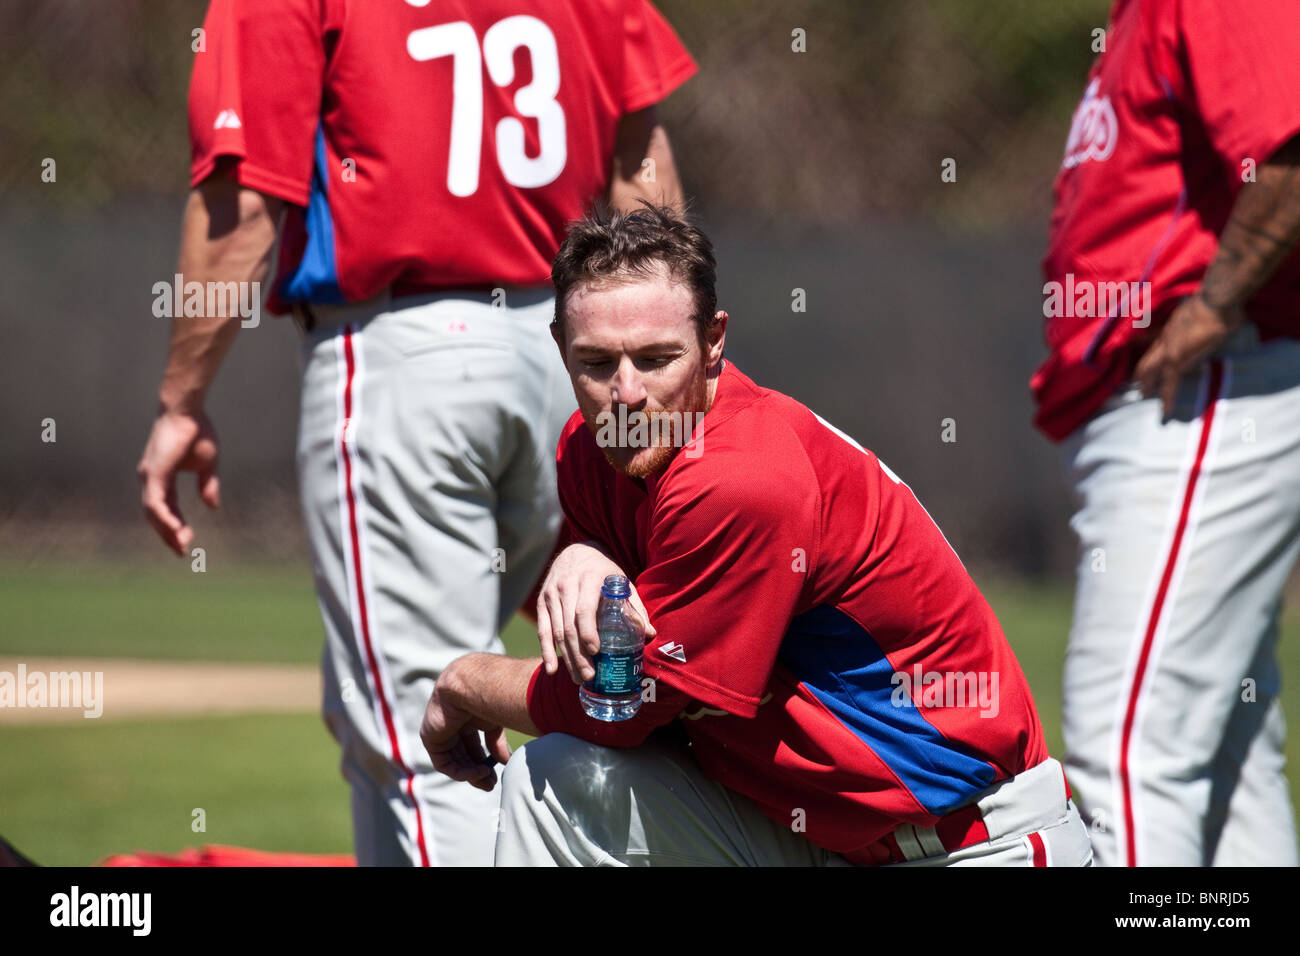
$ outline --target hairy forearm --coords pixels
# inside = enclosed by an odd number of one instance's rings
[[[182,283],[198,282],[205,290],[208,283],[257,283],[258,292],[269,271],[271,252],[274,246],[280,203],[241,187],[229,178],[213,178],[190,193],[183,218],[178,268]],[[173,316],[167,362],[158,394],[163,411],[191,413],[201,410],[207,392],[239,328],[242,317],[236,308],[225,308],[226,315]]]
[[[527,694],[532,676],[541,663],[541,658],[521,659],[486,653],[477,653],[458,658],[443,672],[437,683],[437,694],[458,708],[467,711],[484,722],[496,726],[502,726],[533,736],[541,735],[528,713]]]
[[[1203,279],[1200,294],[1212,308],[1225,309],[1241,306],[1266,283],[1280,263],[1300,240],[1300,136],[1289,141],[1257,170],[1257,182],[1244,184],[1235,203],[1228,222],[1221,234],[1217,251]]]

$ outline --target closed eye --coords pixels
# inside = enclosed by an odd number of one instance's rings
[[[636,364],[643,369],[656,369],[664,367],[672,362],[676,358],[675,354],[665,356],[654,356],[635,359]],[[580,364],[586,369],[593,371],[598,371],[611,368],[615,365],[614,361],[607,359],[592,358],[580,360]]]

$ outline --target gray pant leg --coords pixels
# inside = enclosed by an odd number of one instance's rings
[[[1121,409],[1104,412],[1064,442],[1061,449],[1077,510],[1070,523],[1079,543],[1075,598],[1063,676],[1063,733],[1066,752],[1065,767],[1078,809],[1089,830],[1096,866],[1119,866],[1120,849],[1117,843],[1121,813],[1114,774],[1118,710],[1137,623],[1147,593],[1150,569],[1157,561],[1167,509],[1148,504],[1154,492],[1131,493],[1149,483],[1134,447],[1143,440],[1130,415]]]
[[[547,734],[516,751],[502,773],[501,831],[496,844],[496,866],[852,866],[843,856],[823,849],[761,813],[751,801],[706,778],[686,748],[654,737],[634,749],[605,748],[564,734]],[[1066,801],[1059,765],[1051,764],[1059,797],[1043,802],[1040,793],[1008,797],[1012,814],[1033,821],[1026,831],[902,866],[1032,866],[1033,849],[1025,833],[1036,832],[1046,846],[1051,866],[1086,866],[1092,861],[1087,832],[1073,804]]]
[[[321,331],[304,341],[302,396],[297,458],[301,501],[312,558],[313,573],[326,636],[322,657],[323,691],[322,713],[327,726],[342,748],[341,773],[350,785],[355,853],[360,865],[408,865],[419,860],[413,800],[402,806],[402,771],[390,758],[383,718],[374,714],[377,704],[362,643],[357,637],[353,614],[357,596],[349,578],[351,540],[342,496],[343,469],[339,446],[343,432],[340,417],[341,391],[346,382],[346,363],[339,358],[335,332]],[[359,710],[366,716],[354,718],[349,712]]]
[[[1269,638],[1260,651],[1234,709],[1225,740],[1214,767],[1206,837],[1206,863],[1216,866],[1299,866],[1294,818],[1284,764],[1285,725],[1279,696],[1280,672],[1276,658],[1277,618],[1275,614]]]
[[[500,487],[534,483],[554,494],[554,477],[536,472],[540,395],[548,383],[537,381],[533,360],[550,314],[543,294],[527,316],[489,308],[485,302],[443,297],[416,307],[393,307],[356,326],[349,337],[330,329],[313,334],[305,374],[300,459],[304,503],[327,636],[325,714],[342,747],[345,773],[353,783],[354,830],[358,860],[364,864],[486,865],[491,861],[498,797],[434,773],[417,733],[435,678],[454,658],[470,651],[501,651],[498,631],[504,610],[498,536]],[[352,371],[350,440],[341,449],[347,369]],[[554,504],[529,518],[546,530],[556,521]],[[528,574],[527,561],[517,563],[517,577]],[[347,495],[347,469],[351,469],[353,494]],[[536,548],[549,552],[551,539]]]
[[[499,480],[496,512],[498,545],[501,557],[499,630],[504,628],[538,580],[554,549],[562,519],[557,492],[555,459],[558,440],[565,425],[577,407],[573,389],[557,349],[548,331],[541,331],[552,307],[548,300],[533,316],[537,333],[519,340],[519,349],[527,380],[536,384],[529,409],[520,409],[520,422],[526,422],[531,413],[531,423]]]
[[[502,774],[501,830],[496,847],[496,866],[696,866],[825,865],[838,858],[766,817],[751,802],[706,778],[685,749],[653,739],[633,749],[606,748],[563,734],[546,734],[514,753]]]
[[[1079,585],[1066,668],[1065,727],[1069,774],[1083,813],[1090,819],[1098,863],[1123,864],[1131,841],[1140,865],[1205,865],[1212,858],[1215,815],[1231,804],[1260,804],[1252,816],[1266,814],[1284,828],[1256,847],[1268,856],[1267,842],[1293,840],[1289,811],[1279,811],[1287,785],[1281,774],[1280,725],[1264,719],[1270,706],[1267,674],[1260,670],[1281,588],[1296,558],[1300,447],[1292,424],[1300,411],[1294,343],[1274,349],[1248,348],[1226,357],[1224,385],[1199,482],[1140,679],[1140,650],[1153,614],[1198,435],[1193,407],[1196,382],[1184,382],[1176,420],[1161,426],[1153,401],[1128,401],[1104,411],[1065,445],[1081,507],[1073,522],[1081,543]],[[1255,674],[1260,684],[1259,702],[1243,705],[1241,681]],[[1238,795],[1243,776],[1241,761],[1248,752],[1261,776]]]

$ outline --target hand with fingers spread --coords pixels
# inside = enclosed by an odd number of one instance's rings
[[[1241,307],[1215,308],[1199,293],[1183,300],[1173,312],[1159,334],[1137,364],[1134,377],[1147,398],[1157,394],[1160,399],[1164,418],[1171,415],[1180,380],[1223,344],[1244,321],[1245,315]]]
[[[436,684],[421,723],[420,738],[433,763],[434,769],[458,781],[464,781],[481,790],[490,791],[496,786],[497,778],[493,763],[505,764],[511,758],[504,727],[486,723],[452,702],[447,694],[441,692]],[[480,737],[481,730],[487,743],[486,752]]]
[[[539,643],[546,673],[553,674],[558,670],[558,659],[563,659],[574,682],[578,685],[596,675],[591,659],[601,646],[597,626],[597,610],[605,577],[612,574],[625,575],[625,571],[595,542],[572,544],[561,552],[549,570],[538,598],[537,615]],[[657,634],[633,584],[629,604],[647,639]]]
[[[195,534],[179,511],[175,480],[178,471],[196,471],[199,497],[211,510],[219,507],[218,442],[214,427],[203,412],[189,413],[163,411],[156,420],[137,468],[142,487],[142,503],[146,518],[165,543],[181,557],[186,555]]]

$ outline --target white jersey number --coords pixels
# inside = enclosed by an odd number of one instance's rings
[[[417,62],[451,56],[453,60],[453,90],[447,187],[458,198],[473,195],[479,185],[483,115],[482,65],[484,61],[493,84],[507,88],[514,79],[514,52],[522,46],[528,50],[534,79],[514,95],[514,107],[520,116],[537,119],[540,151],[536,158],[526,156],[523,120],[510,116],[499,121],[495,131],[497,160],[505,180],[519,188],[538,188],[555,180],[563,169],[567,158],[565,114],[556,99],[560,83],[558,55],[554,34],[544,22],[532,16],[516,15],[498,21],[485,32],[481,52],[475,31],[468,22],[458,21],[415,30],[407,37],[407,51]],[[425,6],[429,0],[406,0],[412,6]]]

